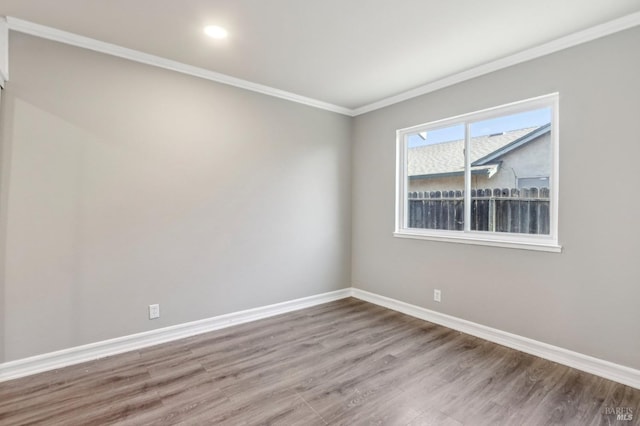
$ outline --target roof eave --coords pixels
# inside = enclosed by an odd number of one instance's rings
[[[551,131],[551,123],[548,123],[513,141],[499,149],[473,162],[470,166],[479,166],[484,165],[527,143],[528,143]]]

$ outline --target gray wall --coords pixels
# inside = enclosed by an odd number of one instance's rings
[[[344,288],[350,285],[350,118],[329,112],[12,32],[10,39],[11,80],[7,85],[3,108],[3,153],[2,220],[5,269],[3,274],[4,356],[6,361],[143,331]],[[147,304],[160,303],[161,319],[147,320]]]
[[[353,155],[353,233],[352,286],[489,326],[635,368],[640,368],[640,240],[638,187],[640,180],[637,163],[640,156],[640,139],[637,126],[640,109],[640,29],[636,28],[493,73],[358,117],[354,120]],[[394,238],[395,156],[395,129],[406,127],[548,93],[560,92],[560,203],[559,236],[564,249],[562,254],[428,241]],[[442,289],[443,303],[432,302],[433,288]]]
[[[11,80],[3,94],[0,193],[0,321],[0,362],[341,288],[351,283],[356,287],[640,369],[640,286],[637,169],[640,147],[635,123],[640,106],[640,50],[640,29],[634,29],[413,99],[351,120],[332,113],[22,35],[11,34]],[[565,252],[558,254],[394,238],[395,129],[556,91],[560,92],[561,169],[560,238]],[[162,318],[149,322],[145,308],[151,303],[161,303]],[[433,288],[443,289],[443,303],[432,303]],[[617,198],[619,209],[595,196],[604,194]],[[607,179],[589,179],[595,172]]]

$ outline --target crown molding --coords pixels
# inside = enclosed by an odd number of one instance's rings
[[[353,116],[353,110],[343,107],[282,90],[241,79],[224,74],[135,50],[65,31],[8,16],[6,20],[10,30],[106,54],[140,63],[157,67],[247,90],[321,109],[349,116]]]
[[[547,55],[597,39],[640,25],[640,11],[587,29],[586,29],[535,47],[472,68],[434,81],[413,89],[352,110],[354,117],[389,106],[459,83],[505,68]]]
[[[353,109],[321,101],[198,67],[105,42],[12,17],[6,17],[7,29],[90,50],[181,73],[286,100],[352,117],[360,115],[380,109],[505,68],[547,55],[625,30],[640,25],[640,11],[572,34],[541,45],[469,69],[431,82],[408,91]],[[2,23],[0,19],[0,32],[2,29]]]

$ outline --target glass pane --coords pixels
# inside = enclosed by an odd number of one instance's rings
[[[449,230],[457,230],[462,231],[464,227],[464,201],[463,197],[464,183],[464,125],[456,125],[407,135],[407,185],[408,189],[407,210],[408,228],[415,228]]]
[[[552,159],[551,130],[551,108],[543,108],[472,123],[471,128],[470,154],[471,168],[471,230],[480,231],[531,234],[550,234],[549,182],[551,177]]]

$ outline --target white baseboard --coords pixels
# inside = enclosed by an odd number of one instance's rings
[[[555,346],[451,316],[355,288],[348,288],[331,292],[228,314],[94,343],[75,347],[0,364],[0,382],[35,374],[163,343],[289,312],[349,297],[353,297],[490,341],[505,346],[640,389],[640,370],[634,369]]]
[[[555,346],[451,316],[355,288],[351,288],[351,296],[381,306],[424,320],[434,323],[502,345],[605,378],[627,385],[634,388],[640,389],[640,370],[634,369],[607,361]]]
[[[70,348],[0,364],[0,382],[98,359],[171,341],[285,313],[349,297],[351,293],[351,288],[340,290],[232,313],[122,337]]]

